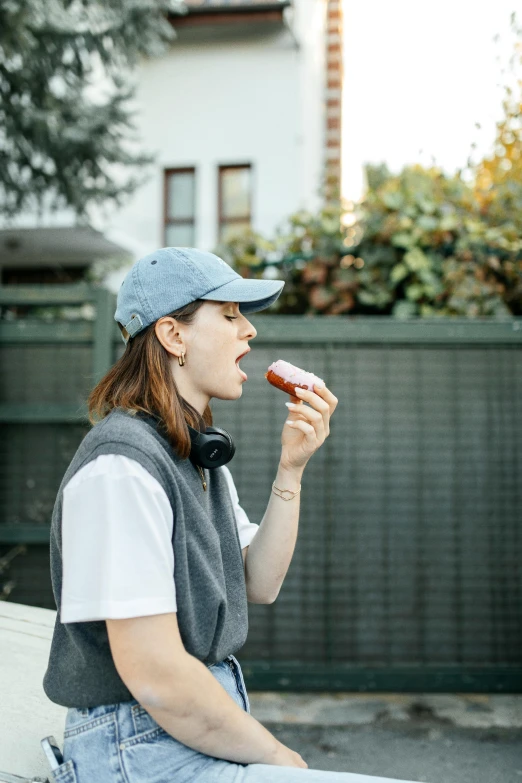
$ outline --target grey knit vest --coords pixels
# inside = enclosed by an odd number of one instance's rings
[[[136,460],[160,483],[169,498],[174,519],[172,540],[178,623],[182,640],[187,651],[206,664],[218,662],[241,648],[246,640],[248,628],[248,611],[243,563],[235,515],[225,475],[221,467],[205,471],[208,488],[204,492],[199,472],[189,459],[181,459],[154,425],[153,420],[135,416],[121,409],[115,409],[89,431],[81,443],[62,480],[53,510],[50,540],[51,576],[57,612],[48,665],[43,682],[44,691],[52,701],[64,706],[82,708],[132,700],[132,695],[118,674],[112,659],[105,620],[62,624],[60,616],[63,564],[61,525],[63,489],[76,472],[101,454],[121,454]]]

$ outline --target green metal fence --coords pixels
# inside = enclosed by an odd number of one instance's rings
[[[520,536],[522,465],[522,318],[493,321],[281,316],[265,315],[251,317],[258,334],[243,365],[250,378],[237,402],[213,400],[214,421],[232,432],[238,448],[230,465],[242,504],[252,521],[261,522],[279,459],[281,429],[286,416],[285,397],[263,379],[268,364],[280,357],[321,375],[339,399],[330,437],[307,467],[303,482],[299,538],[293,560],[277,602],[269,606],[250,605],[250,633],[240,654],[249,688],[329,690],[522,691],[521,546]],[[30,318],[0,321],[0,555],[23,543],[28,546],[9,562],[10,600],[54,608],[48,571],[48,526],[58,484],[87,429],[85,399],[90,389],[125,348],[113,320],[114,297],[104,290],[81,285],[44,289],[0,288],[0,306],[92,302],[97,308],[94,321],[44,323]]]

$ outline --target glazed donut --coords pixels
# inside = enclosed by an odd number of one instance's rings
[[[324,381],[316,375],[305,371],[283,360],[278,360],[269,366],[267,373],[265,373],[265,377],[271,385],[295,397],[295,388],[298,387],[312,391],[314,390],[314,384],[321,383],[324,387]]]

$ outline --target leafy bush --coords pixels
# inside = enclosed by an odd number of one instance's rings
[[[380,314],[400,317],[419,316],[499,316],[522,315],[522,236],[510,220],[497,224],[497,215],[485,209],[472,186],[466,183],[460,174],[449,176],[435,168],[425,169],[418,165],[404,168],[398,175],[391,174],[385,166],[367,167],[368,192],[359,206],[330,200],[316,215],[302,211],[291,216],[270,241],[252,232],[237,238],[217,249],[243,276],[278,277],[287,282],[272,312],[283,313],[339,315]]]

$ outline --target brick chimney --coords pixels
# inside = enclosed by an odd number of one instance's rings
[[[341,121],[343,66],[342,49],[343,45],[342,38],[343,26],[342,7],[341,0],[326,0],[326,83],[325,100],[326,104],[325,119],[326,124],[325,133],[325,179],[340,188],[341,176],[341,142],[342,130]]]

